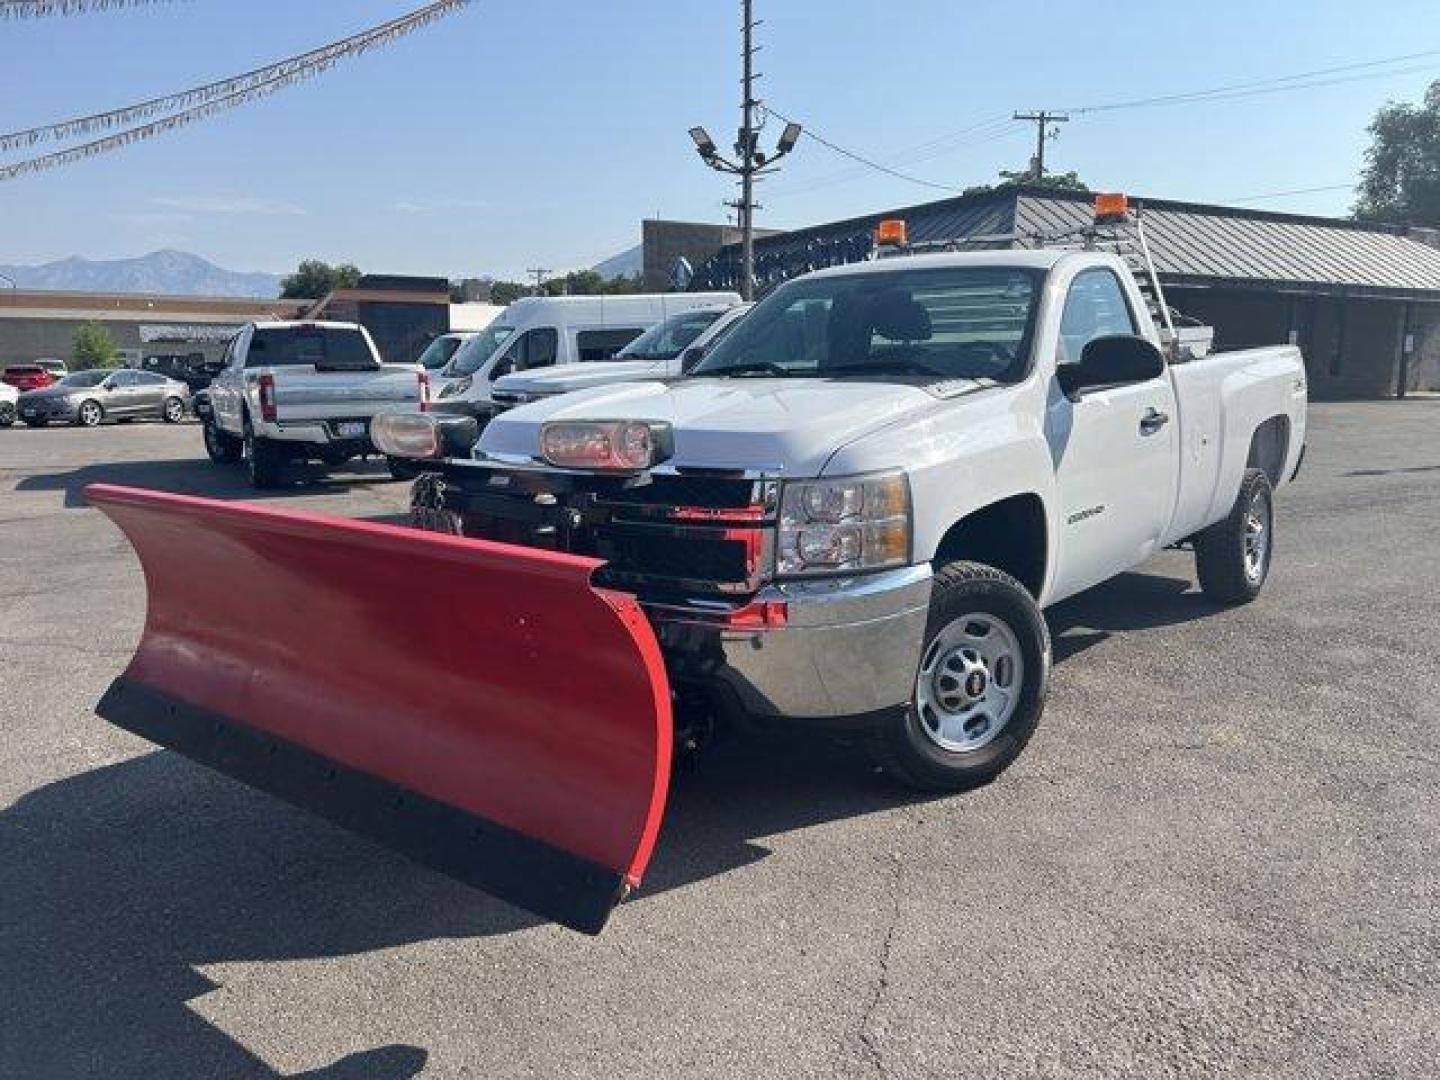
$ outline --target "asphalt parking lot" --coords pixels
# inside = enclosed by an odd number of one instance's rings
[[[125,541],[81,496],[83,484],[104,480],[233,498],[252,497],[238,473],[206,462],[195,425],[0,431],[0,1076],[151,1077],[663,1076],[1434,1077],[1440,1056],[1440,573],[1440,400],[1314,406],[1306,471],[1279,503],[1276,565],[1262,600],[1242,610],[1218,611],[1198,595],[1188,554],[1172,553],[1050,612],[1058,659],[1048,713],[1026,756],[994,786],[956,798],[917,801],[898,792],[849,749],[791,737],[729,743],[678,783],[648,884],[595,940],[547,925],[97,721],[91,707],[127,660],[143,620],[143,579]],[[273,502],[375,519],[402,512],[408,490],[372,463],[265,495]]]

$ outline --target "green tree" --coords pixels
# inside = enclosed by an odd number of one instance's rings
[[[72,343],[74,367],[78,370],[101,368],[112,368],[118,365],[119,354],[117,344],[108,329],[99,322],[89,321],[76,328]]]
[[[968,195],[1002,191],[1008,188],[1022,185],[1055,190],[1074,191],[1085,193],[1091,190],[1078,176],[1077,172],[1071,171],[1064,173],[1045,173],[1036,179],[1030,170],[1018,171],[1000,170],[1001,183],[977,185],[965,189],[961,194]]]
[[[1440,79],[1430,84],[1420,105],[1391,102],[1380,109],[1367,129],[1371,137],[1353,216],[1359,219],[1440,228]]]
[[[503,306],[508,305],[518,298],[530,295],[532,291],[530,286],[516,282],[502,281],[493,281],[490,287],[490,303]]]
[[[284,277],[281,283],[281,299],[321,299],[336,288],[352,288],[358,284],[362,272],[352,264],[341,264],[333,266],[322,260],[303,260],[295,272]]]

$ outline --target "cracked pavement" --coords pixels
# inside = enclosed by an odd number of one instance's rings
[[[599,939],[582,938],[524,915],[97,721],[91,707],[126,659],[142,624],[143,579],[122,538],[80,498],[82,484],[101,479],[232,498],[250,497],[237,472],[208,465],[194,425],[0,431],[0,1065],[0,1077],[308,1076],[317,1078],[506,1077],[1434,1077],[1440,1056],[1440,569],[1440,400],[1314,406],[1305,473],[1278,503],[1276,568],[1259,603],[1219,612],[1197,594],[1189,555],[1172,552],[1049,613],[1057,659],[1047,714],[1023,758],[993,786],[958,797],[918,800],[888,785],[854,750],[793,735],[730,741],[677,783],[648,881]],[[402,512],[407,490],[370,464],[266,496],[271,503],[369,517]]]

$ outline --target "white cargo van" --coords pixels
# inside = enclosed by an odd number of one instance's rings
[[[674,314],[695,308],[724,306],[741,302],[734,292],[677,293],[559,297],[527,297],[515,301],[485,329],[464,343],[441,373],[446,382],[433,406],[436,411],[488,416],[491,408],[493,381],[507,374],[560,364],[606,360],[646,330]]]

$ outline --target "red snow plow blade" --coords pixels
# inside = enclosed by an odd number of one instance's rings
[[[319,814],[461,880],[572,928],[595,934],[627,890],[638,884],[651,855],[666,799],[672,738],[669,692],[658,645],[633,596],[592,587],[596,560],[335,517],[96,484],[86,495],[123,530],[139,555],[147,580],[148,614],[136,656],[96,709],[106,720]]]

